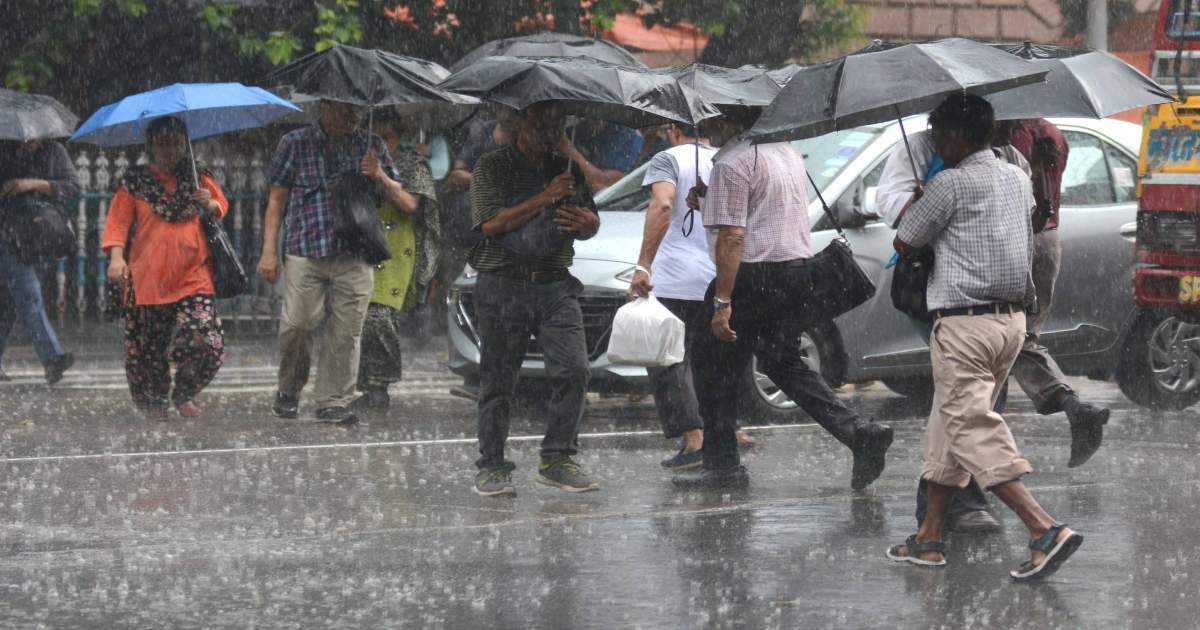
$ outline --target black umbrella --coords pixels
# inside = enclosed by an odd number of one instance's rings
[[[566,113],[583,117],[602,119],[629,127],[642,127],[673,122],[691,125],[720,114],[714,107],[670,75],[643,68],[616,65],[585,57],[559,57],[523,58],[502,56],[485,58],[453,74],[439,86],[443,89],[473,96],[520,110],[539,102],[554,101],[563,105]]]
[[[931,110],[949,95],[962,92],[983,95],[1042,81],[1048,71],[984,44],[964,39],[946,39],[937,42],[910,44],[853,54],[830,62],[798,70],[750,132],[756,142],[771,142],[819,136],[833,131],[882,122]]]
[[[1092,51],[1053,46],[1037,46],[1027,43],[1023,45],[996,45],[998,49],[1028,60],[1036,66],[1049,71],[1045,82],[990,95],[988,99],[994,107],[997,119],[1016,119],[1061,117],[1104,118],[1127,110],[1176,100],[1166,89],[1117,57],[1101,51]]]
[[[738,70],[757,70],[766,74],[770,77],[781,87],[786,85],[795,73],[807,66],[791,63],[775,68],[768,68],[767,66],[759,64],[746,64],[738,68]]]
[[[450,74],[443,67],[430,61],[374,49],[365,49],[339,44],[325,51],[308,55],[270,74],[266,79],[271,86],[287,86],[292,92],[328,100],[364,106],[394,106],[402,112],[422,111],[434,107],[473,107],[479,103],[476,99],[446,91],[436,86]]]
[[[456,72],[484,58],[494,56],[535,57],[587,57],[618,65],[645,67],[641,62],[623,47],[608,41],[564,33],[540,32],[530,35],[496,40],[488,42],[471,51],[450,68]]]
[[[31,94],[0,88],[0,140],[23,141],[69,137],[74,131],[80,120],[58,100],[48,96]]]
[[[765,107],[771,103],[781,90],[781,85],[768,71],[751,67],[744,67],[735,69],[696,63],[654,70],[659,73],[674,77],[681,83],[697,92],[707,101],[715,105],[735,105]]]

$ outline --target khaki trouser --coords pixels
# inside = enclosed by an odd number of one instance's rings
[[[317,369],[316,404],[318,409],[347,405],[353,397],[359,369],[361,334],[373,287],[373,272],[371,266],[354,257],[347,255],[318,259],[290,256],[286,257],[286,292],[279,336],[280,346],[279,391],[297,396],[309,380],[312,337],[319,325],[325,324],[320,344]]]
[[[973,475],[985,489],[1016,479],[1032,471],[1032,466],[1017,451],[1015,442],[1003,418],[992,410],[999,391],[996,385],[1004,382],[1025,339],[1025,315],[1019,312],[1014,314],[965,315],[939,318],[934,323],[930,346],[935,389],[933,407],[925,436],[922,478],[944,486],[965,487]]]

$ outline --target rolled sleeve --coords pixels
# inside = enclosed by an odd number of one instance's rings
[[[748,177],[738,172],[727,164],[715,164],[711,172],[710,182],[703,206],[705,226],[710,228],[726,226],[737,227],[745,227],[747,223],[750,189]]]
[[[926,188],[923,196],[905,213],[898,232],[899,240],[912,247],[921,247],[929,244],[931,240],[945,229],[956,209],[956,195],[953,174],[943,173],[933,179]]]
[[[296,175],[296,165],[295,144],[293,139],[290,135],[286,135],[280,140],[267,173],[268,180],[272,185],[287,188],[292,188]]]
[[[107,255],[112,247],[124,247],[128,244],[130,228],[133,224],[135,213],[134,198],[122,187],[117,190],[111,202],[108,212],[103,234],[101,240],[101,248]]]
[[[472,214],[472,224],[475,230],[480,230],[482,225],[496,217],[505,207],[505,201],[503,191],[502,182],[505,175],[496,167],[501,159],[501,155],[497,152],[487,154],[478,161],[474,170],[470,190]]]

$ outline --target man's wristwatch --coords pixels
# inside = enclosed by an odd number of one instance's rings
[[[720,311],[731,307],[731,300],[725,300],[721,298],[714,295],[713,300],[714,311]]]

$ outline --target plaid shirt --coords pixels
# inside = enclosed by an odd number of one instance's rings
[[[932,244],[935,255],[935,266],[927,288],[927,303],[930,310],[965,307],[996,302],[1027,304],[1033,302],[1034,288],[1031,275],[1032,239],[1031,213],[1034,203],[1030,178],[1019,168],[1000,161],[990,149],[968,156],[956,167],[939,173],[927,186],[923,197],[911,207],[901,220],[898,237],[913,248]]]
[[[332,144],[318,124],[286,134],[280,141],[268,172],[270,184],[290,189],[284,228],[284,254],[310,258],[326,258],[345,252],[345,245],[334,235],[334,209],[330,191],[333,178],[348,173],[358,173],[361,161],[366,153],[366,134],[360,130],[339,144]],[[394,180],[398,180],[393,162],[383,141],[376,135],[371,135],[371,147],[379,155],[385,172]]]
[[[746,231],[742,262],[780,262],[811,257],[810,229],[804,160],[801,155],[787,143],[772,143],[752,145],[749,140],[741,139],[728,143],[714,156],[708,191],[702,204],[705,227],[714,230],[722,226],[743,227]]]

